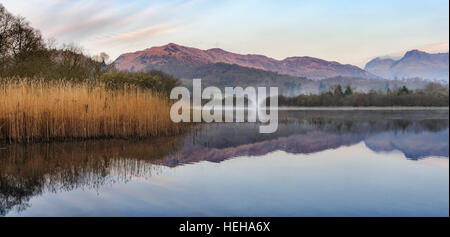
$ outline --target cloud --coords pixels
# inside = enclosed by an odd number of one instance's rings
[[[425,51],[431,53],[435,53],[448,52],[449,50],[449,41],[441,41],[443,42],[439,42],[425,45],[418,48],[420,50]]]
[[[96,0],[90,1],[85,0],[81,1],[56,0],[40,1],[33,0],[23,1],[7,1],[4,2],[7,9],[16,14],[24,16],[31,22],[32,26],[38,29],[47,37],[54,37],[64,41],[77,41],[84,38],[89,34],[101,31],[109,26],[117,16],[119,11],[113,3],[109,4],[105,1],[100,1]]]
[[[134,31],[116,35],[98,40],[95,41],[91,44],[95,45],[116,44],[123,44],[132,42],[133,43],[141,42],[152,38],[159,35],[164,34],[172,33],[176,31],[176,27],[172,25],[168,24],[161,24],[159,25],[155,25]]]
[[[87,18],[70,24],[66,24],[53,29],[49,32],[51,36],[59,36],[63,35],[65,39],[66,38],[73,38],[71,37],[81,38],[86,35],[91,33],[98,32],[102,28],[109,25],[108,24],[112,21],[112,17],[106,16],[101,17]]]
[[[356,64],[363,67],[366,62],[375,57],[385,55],[401,56],[407,50],[418,49],[433,53],[437,52],[448,51],[448,29],[448,6],[448,2],[429,4],[427,8],[420,7],[425,3],[411,4],[410,11],[399,12],[395,9],[403,9],[403,4],[398,4],[387,9],[391,11],[382,19],[375,17],[360,21],[354,21],[360,14],[378,16],[381,9],[385,11],[387,5],[383,3],[371,4],[346,4],[342,10],[338,3],[335,8],[343,11],[323,11],[334,7],[325,6],[331,4],[318,1],[310,4],[305,8],[295,1],[280,5],[242,1],[170,0],[134,0],[130,1],[118,0],[0,0],[3,5],[12,13],[23,16],[36,28],[40,30],[45,38],[53,38],[59,43],[74,43],[83,47],[90,53],[96,54],[104,51],[114,57],[124,53],[170,42],[176,42],[194,47],[205,48],[217,45],[242,53],[259,53],[278,58],[305,54],[339,62]],[[324,12],[336,21],[323,21]],[[407,13],[421,13],[419,18]],[[386,22],[394,22],[386,27]],[[432,42],[438,43],[423,45]]]
[[[48,0],[44,1],[30,0],[16,1],[12,0],[1,1],[9,11],[27,18],[33,26],[41,31],[45,38],[51,38],[56,40],[57,44],[74,43],[85,49],[88,54],[96,54],[103,51],[115,57],[124,52],[150,46],[148,40],[158,36],[175,32],[180,26],[188,24],[191,20],[189,10],[190,12],[198,0],[152,1],[130,1],[112,0],[108,1],[96,0]]]

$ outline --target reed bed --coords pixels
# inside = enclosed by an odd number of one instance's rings
[[[116,90],[110,90],[100,84],[76,84],[65,82],[45,82],[34,80],[0,79],[0,141],[6,141],[10,143],[25,143],[37,141],[72,140],[99,138],[140,138],[154,136],[167,136],[176,135],[182,132],[182,127],[170,121],[170,100],[156,93],[131,86],[126,86]]]

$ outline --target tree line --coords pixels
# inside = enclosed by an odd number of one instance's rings
[[[294,97],[289,97],[281,96],[278,98],[280,106],[321,107],[319,106],[350,106],[354,107],[363,106],[449,106],[449,88],[437,83],[429,83],[424,89],[412,91],[405,86],[403,86],[394,91],[388,90],[384,92],[372,90],[366,93],[362,92],[355,92],[349,84],[344,88],[339,84],[335,86],[331,87],[329,91],[320,94],[302,95]]]

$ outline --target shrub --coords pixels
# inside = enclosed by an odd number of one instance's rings
[[[123,88],[123,86],[130,85],[136,86],[140,88],[154,91],[166,95],[170,94],[170,91],[179,84],[178,80],[174,77],[161,71],[139,72],[132,73],[128,72],[120,72],[115,71],[111,72],[107,72],[103,74],[99,77],[99,82],[105,84],[107,88],[112,89],[116,89]]]

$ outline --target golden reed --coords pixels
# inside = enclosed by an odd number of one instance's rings
[[[59,82],[45,83],[34,80],[0,79],[0,141],[6,141],[10,143],[24,143],[38,141],[67,140],[73,140],[97,138],[139,138],[153,136],[168,136],[180,134],[183,128],[170,120],[170,101],[155,93],[130,86],[117,90],[111,91],[101,85],[75,84]]]

